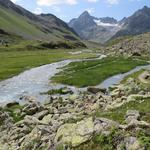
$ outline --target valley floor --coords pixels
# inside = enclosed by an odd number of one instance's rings
[[[53,62],[61,61],[66,59],[70,59],[85,58],[96,57],[96,55],[94,52],[93,54],[85,52],[80,53],[75,55],[70,53],[71,50],[33,50],[27,49],[19,51],[14,50],[6,51],[5,52],[5,48],[3,51],[0,51],[0,80],[3,80],[9,78],[18,74],[24,71],[34,67],[40,66],[46,64],[55,63]],[[76,50],[73,50],[73,51],[77,51]],[[81,50],[77,50],[78,51],[80,51]]]
[[[41,94],[47,94],[48,97],[44,103],[39,103],[37,98],[27,95],[20,98],[20,103],[14,101],[0,107],[0,150],[67,150],[146,150],[150,150],[150,83],[150,70],[146,68],[129,75],[122,80],[122,82],[109,88],[109,90],[92,87],[89,88],[85,91],[81,91],[77,94],[70,89],[66,88],[58,89],[51,89],[51,90]],[[82,59],[82,61],[70,63],[68,66],[64,67],[62,72],[58,73],[53,79],[53,81],[69,85],[74,85],[79,87],[94,86],[98,84],[107,78],[114,75],[127,72],[138,66],[144,65],[148,64],[148,58],[140,57],[119,57],[109,56],[103,59],[87,60],[83,60],[83,58],[95,58],[100,53],[95,53],[95,51],[79,50],[33,50],[35,49],[29,50],[12,49],[12,51],[7,48],[7,51],[0,49],[0,80],[9,78],[23,71],[34,67],[52,63],[67,59]]]
[[[10,103],[0,109],[0,150],[12,150],[16,149],[23,150],[67,150],[65,149],[74,150],[145,150],[149,150],[150,146],[150,109],[149,111],[150,103],[150,87],[149,83],[143,83],[139,78],[146,70],[142,70],[127,77],[122,83],[111,88],[109,95],[102,89],[96,93],[84,92],[77,95],[71,93],[66,97],[51,95],[45,104],[38,103],[36,99],[30,98],[26,99],[27,103],[24,105],[20,105],[16,102]],[[150,81],[149,73],[147,73],[144,81]]]

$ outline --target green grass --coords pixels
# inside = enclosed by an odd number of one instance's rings
[[[14,51],[18,48],[16,46],[12,46],[11,48],[10,46],[10,50],[7,51],[8,47],[7,49],[0,50],[0,80],[3,80],[9,78],[18,74],[25,70],[35,67],[40,66],[46,64],[48,64],[66,59],[85,58],[97,56],[94,54],[84,53],[77,55],[73,55],[69,53],[69,50],[29,50],[25,49]],[[21,46],[20,47],[21,49]]]
[[[73,38],[77,40],[78,42],[81,39],[72,32],[63,26],[64,25],[57,25],[57,24],[54,19],[55,18],[49,19],[49,25],[44,25],[41,21],[37,21],[30,19],[29,18],[14,11],[10,9],[0,6],[0,28],[9,33],[11,33],[22,37],[25,39],[39,40],[46,41],[50,41],[65,40],[65,38],[66,36],[70,36],[70,38]],[[49,26],[49,32],[47,28],[47,27]],[[58,27],[59,26],[59,27],[60,30],[57,29]],[[68,37],[68,38],[69,41],[69,37]],[[7,37],[6,38],[7,40]]]
[[[138,79],[140,78],[138,78],[140,74],[142,74],[145,70],[146,69],[141,69],[141,70],[134,73],[124,78],[121,82],[122,84],[126,83],[129,78],[133,78],[136,83],[137,83],[140,88],[140,90],[142,90],[146,91],[150,90],[150,84],[143,83]]]
[[[23,107],[18,104],[16,104],[14,105],[5,107],[3,111],[8,112],[11,117],[12,117],[14,122],[19,122],[17,121],[23,120],[23,115],[22,117],[20,112],[22,108]],[[19,111],[19,113],[16,112]]]
[[[135,78],[133,79],[139,82],[141,82],[138,80],[138,76],[143,72],[144,72],[144,69],[141,69],[141,70],[134,73],[130,75],[129,75],[122,80],[121,83],[124,83],[122,84],[126,83],[129,78]]]
[[[112,129],[109,135],[105,136],[107,135],[102,134],[93,136],[93,138],[89,141],[79,146],[80,147],[73,148],[73,150],[113,150],[117,149],[117,146],[119,142],[123,139],[123,134],[124,136],[123,132],[117,129]],[[123,148],[123,146],[121,147]],[[121,149],[123,150],[125,149]]]
[[[72,91],[66,91],[65,92],[66,88],[62,88],[58,89],[53,89],[43,93],[40,94],[45,95],[52,95],[59,94],[64,95],[69,94],[73,94]]]
[[[28,37],[32,38],[37,36],[42,37],[44,37],[44,33],[41,31],[34,25],[30,23],[29,22],[27,19],[10,10],[6,10],[5,8],[0,7],[0,27],[5,30],[11,33],[17,33],[17,35],[20,35],[24,37]]]
[[[129,110],[138,110],[140,113],[142,117],[142,120],[144,120],[150,123],[150,98],[146,98],[148,99],[137,99],[136,101],[132,101],[125,104],[118,108],[113,109],[109,111],[105,111],[103,112],[98,110],[95,114],[92,115],[99,117],[103,117],[117,121],[121,123],[123,123],[123,122],[125,118],[124,117],[128,109]]]
[[[146,150],[150,150],[150,129],[149,129],[145,131],[140,131],[138,134],[138,138],[142,146],[144,146]]]
[[[109,77],[120,73],[124,73],[129,71],[137,66],[143,65],[148,63],[146,61],[141,59],[141,60],[133,58],[114,57],[109,57],[101,60],[88,61],[76,62],[71,63],[67,68],[65,66],[64,71],[63,71],[55,76],[53,79],[56,83],[57,82],[69,85],[74,85],[78,87],[94,86],[101,83],[103,81]]]

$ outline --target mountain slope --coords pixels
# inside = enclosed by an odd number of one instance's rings
[[[127,18],[124,19],[121,23],[122,23],[122,27],[120,31],[118,31],[114,37],[116,37],[128,35],[136,35],[147,32],[150,32],[150,8],[149,8],[146,6],[144,6],[144,7],[136,12],[131,16]]]
[[[53,15],[47,14],[49,15],[40,15],[40,16],[33,14],[32,13],[17,5],[8,0],[0,0],[0,29],[1,29],[9,33],[18,35],[24,38],[25,39],[51,40],[51,41],[67,39],[70,40],[77,40],[79,39],[76,33],[70,28],[69,28],[67,24]],[[49,16],[47,17],[44,16]]]
[[[129,36],[119,37],[109,42],[109,43],[106,49],[105,50],[106,53],[112,53],[116,55],[120,54],[123,55],[136,55],[140,56],[141,55],[150,56],[150,32],[149,32],[147,33],[146,33],[134,36]]]
[[[114,18],[106,17],[102,18],[98,18],[91,16],[90,15],[88,12],[85,12],[78,17],[79,18],[74,19],[69,22],[69,26],[73,28],[79,35],[81,38],[86,39],[92,41],[103,43],[107,42],[108,40],[123,36],[132,35],[136,35],[148,32],[150,32],[150,8],[149,8],[146,6],[143,7],[143,8],[137,11],[131,16],[127,18],[124,18],[120,21],[115,20]]]
[[[82,39],[90,40],[91,41],[103,43],[110,39],[112,36],[116,34],[116,33],[120,28],[117,21],[113,18],[107,17],[102,18],[98,18],[91,16],[90,15],[86,10],[85,12],[78,17],[79,18],[73,19],[69,22],[69,26],[73,28],[78,34]]]

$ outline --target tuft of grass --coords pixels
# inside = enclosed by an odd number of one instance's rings
[[[11,106],[6,106],[3,111],[8,112],[11,117],[13,118],[14,122],[19,122],[17,121],[23,120],[23,116],[22,118],[21,113],[22,106],[18,105],[20,104],[16,104]]]
[[[109,111],[105,111],[103,112],[98,110],[97,112],[92,115],[99,117],[103,117],[117,121],[121,123],[125,122],[124,121],[124,117],[128,109],[129,110],[138,110],[140,113],[142,117],[141,119],[146,121],[150,123],[150,98],[145,98],[147,99],[137,99],[136,101],[132,101],[125,104],[120,107],[113,109]]]
[[[141,90],[143,90],[144,88],[144,91],[147,87],[147,90],[150,90],[150,84],[146,84],[141,82],[138,77],[139,77],[139,75],[143,73],[145,70],[146,69],[141,69],[141,70],[134,73],[124,78],[121,82],[122,84],[126,83],[129,78],[133,78],[138,85],[139,85]]]
[[[80,62],[74,62],[69,64],[67,68],[65,66],[64,71],[63,71],[57,74],[53,79],[56,82],[65,84],[69,85],[73,85],[79,87],[94,86],[101,83],[103,81],[109,77],[120,73],[124,73],[129,71],[133,69],[137,66],[144,65],[148,63],[144,60],[138,60],[134,58],[115,57],[108,57],[101,60],[84,61]]]
[[[63,144],[58,144],[56,148],[56,150],[65,150],[65,148]]]
[[[146,131],[147,132],[143,131],[140,131],[138,134],[138,138],[142,146],[146,148],[144,149],[150,150],[150,130]]]
[[[73,94],[72,91],[65,91],[65,88],[61,88],[59,89],[53,89],[43,93],[40,94],[44,95],[42,94],[47,95],[52,95],[59,94],[64,95],[69,94]]]

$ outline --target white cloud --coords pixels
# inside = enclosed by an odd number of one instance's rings
[[[38,15],[42,13],[42,8],[37,7],[33,12],[34,13]]]
[[[37,4],[41,6],[50,6],[64,4],[73,5],[77,4],[80,0],[37,0]],[[93,3],[100,1],[98,0],[85,0],[85,1]]]
[[[105,0],[106,3],[110,5],[120,4],[119,3],[119,1],[121,0]]]
[[[85,10],[87,11],[91,14],[95,12],[94,8],[89,8]]]
[[[89,2],[98,2],[100,0],[86,0]]]
[[[13,2],[15,2],[13,3],[20,1],[18,0],[11,0]]]
[[[61,12],[61,9],[59,7],[55,6],[53,6],[53,10],[56,12]]]
[[[73,5],[77,4],[77,0],[37,0],[37,4],[41,6],[48,6],[57,5],[64,4]]]

